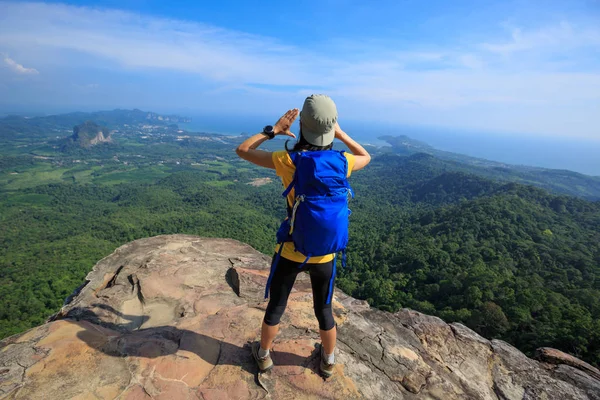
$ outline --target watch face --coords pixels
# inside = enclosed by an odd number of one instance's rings
[[[265,125],[263,132],[268,133],[272,133],[273,131],[273,126],[269,125],[267,125],[266,127]]]

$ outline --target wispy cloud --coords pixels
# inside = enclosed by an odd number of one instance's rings
[[[5,65],[6,65],[14,72],[18,74],[25,75],[33,75],[40,74],[38,73],[40,72],[33,68],[27,68],[7,56],[3,56],[3,60]]]
[[[509,28],[510,36],[509,40],[495,42],[483,43],[481,47],[487,51],[504,55],[509,55],[526,51],[531,51],[547,53],[563,53],[579,49],[592,48],[596,48],[600,47],[600,29],[597,27],[574,27],[566,21],[563,21],[558,24],[553,26],[546,26],[536,29],[528,30],[524,30],[518,27]]]
[[[271,38],[251,35],[201,24],[145,16],[114,10],[104,10],[38,3],[2,3],[0,11],[6,15],[0,29],[0,46],[16,46],[22,49],[33,46],[76,51],[104,58],[127,68],[160,68],[195,73],[214,80],[279,84],[292,84],[302,81],[311,81],[310,77],[299,68],[303,54],[295,47],[282,44]]]
[[[97,83],[93,83],[79,84],[74,83],[72,86],[75,88],[85,90],[94,90],[99,88],[101,86]]]
[[[588,135],[600,122],[600,116],[583,112],[600,103],[600,61],[591,56],[600,52],[600,26],[563,22],[526,28],[507,27],[504,34],[462,41],[450,45],[348,42],[344,52],[332,52],[325,42],[311,48],[284,42],[273,37],[254,35],[199,23],[137,14],[115,10],[53,4],[0,2],[0,50],[18,51],[41,67],[47,59],[66,68],[86,67],[91,63],[116,71],[186,73],[207,84],[212,94],[241,90],[264,96],[268,93],[301,95],[316,90],[331,93],[360,114],[364,102],[388,110],[409,109],[407,113],[387,113],[386,118],[399,120],[439,114],[439,123],[445,123],[459,114],[481,126],[492,120],[499,121],[503,128],[515,130],[533,125],[522,111],[530,107],[532,118],[540,119],[539,130],[557,133],[575,119],[579,130],[589,124]],[[8,59],[12,70],[33,74],[38,72]],[[580,107],[576,114],[567,115],[567,108]],[[556,115],[556,107],[563,107],[564,115]],[[36,58],[41,49],[45,57]]]

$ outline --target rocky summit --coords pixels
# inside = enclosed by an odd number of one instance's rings
[[[600,371],[582,361],[553,349],[540,349],[536,360],[529,358],[507,343],[483,338],[461,324],[448,324],[439,319],[406,309],[393,313],[379,311],[336,290],[333,306],[339,330],[335,375],[327,381],[318,375],[318,326],[313,314],[309,278],[304,273],[296,283],[273,350],[274,367],[269,373],[259,374],[250,353],[250,343],[257,339],[266,303],[262,297],[271,261],[268,257],[237,241],[181,235],[170,235],[141,239],[125,245],[97,263],[83,285],[48,323],[0,342],[0,399],[166,399],[416,399],[561,399],[600,399]]]

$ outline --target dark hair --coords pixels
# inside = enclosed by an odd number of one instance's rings
[[[288,149],[288,144],[290,140],[285,141],[285,147],[286,151],[290,152],[303,151],[301,150],[310,151],[318,151],[331,150],[333,147],[333,142],[328,145],[324,146],[317,146],[310,143],[306,141],[306,140],[302,134],[302,131],[300,127],[299,139],[294,145],[292,149]]]

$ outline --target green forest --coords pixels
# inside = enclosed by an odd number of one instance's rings
[[[501,184],[463,173],[443,173],[432,179],[425,178],[431,171],[413,158],[390,157],[376,159],[364,180],[359,178],[361,198],[357,203],[350,256],[351,269],[344,271],[338,284],[343,290],[384,310],[395,311],[400,307],[408,307],[452,321],[462,322],[486,337],[502,338],[530,354],[539,346],[555,347],[597,364],[600,360],[600,204],[565,196],[555,196],[537,188],[515,184]],[[373,193],[383,193],[389,204],[383,204]],[[386,174],[391,169],[398,174]],[[412,175],[416,183],[409,183]]]
[[[338,288],[383,310],[394,312],[404,306],[451,321],[460,321],[486,337],[505,339],[530,355],[536,347],[549,346],[564,350],[593,364],[600,365],[600,203],[548,192],[541,188],[491,179],[485,174],[475,174],[428,154],[399,155],[377,150],[371,165],[350,178],[357,197],[352,202],[351,233],[347,268],[339,271]],[[123,132],[114,135],[115,143],[63,154],[50,141],[30,146],[25,153],[14,146],[0,158],[0,337],[11,335],[40,324],[57,311],[97,261],[131,240],[161,234],[181,233],[238,239],[269,255],[273,251],[275,232],[285,211],[281,185],[272,171],[258,170],[234,156],[235,138],[212,141],[155,134],[154,139]],[[259,187],[247,184],[255,179],[267,177],[272,181]],[[19,143],[30,143],[25,134]],[[282,147],[282,143],[272,142],[271,147]]]

